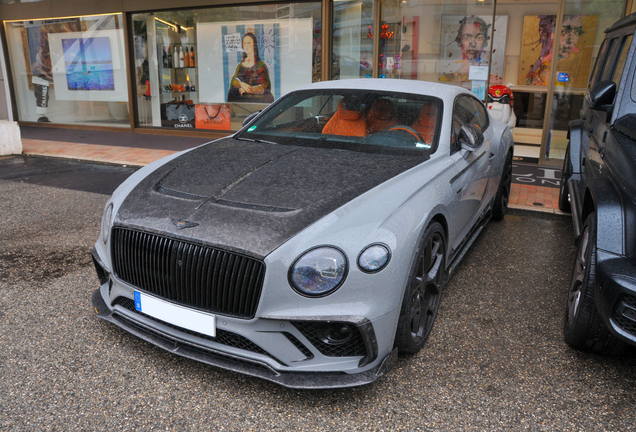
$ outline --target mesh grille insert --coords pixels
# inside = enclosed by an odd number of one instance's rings
[[[314,357],[313,353],[301,342],[293,335],[292,334],[287,332],[283,332],[283,336],[284,334],[299,350],[308,359],[313,359]]]
[[[303,336],[325,356],[334,357],[367,356],[367,350],[363,339],[357,327],[349,323],[341,323],[348,325],[352,330],[352,335],[346,342],[338,344],[332,344],[324,342],[319,335],[319,329],[326,324],[322,322],[304,322],[299,321],[291,323],[303,334]]]
[[[624,294],[619,297],[619,301],[615,304],[620,305],[622,302],[625,306],[625,310],[622,314],[619,310],[619,306],[614,309],[612,317],[614,321],[621,329],[635,337],[636,337],[636,298]],[[626,318],[625,314],[629,314],[633,319]]]

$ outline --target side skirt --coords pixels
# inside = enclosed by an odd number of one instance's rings
[[[475,224],[459,248],[455,251],[453,256],[447,269],[447,274],[449,278],[452,275],[457,267],[460,263],[468,250],[488,223],[492,216],[492,202],[486,209],[479,220]]]

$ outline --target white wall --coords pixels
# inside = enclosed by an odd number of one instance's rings
[[[1,36],[0,37],[0,120],[13,120],[11,105],[10,96],[6,71],[2,41]]]

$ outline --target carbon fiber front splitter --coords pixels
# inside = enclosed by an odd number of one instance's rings
[[[182,341],[147,326],[110,310],[104,301],[99,289],[93,291],[92,302],[98,317],[112,323],[142,339],[170,352],[175,354],[217,367],[264,379],[289,388],[302,389],[319,389],[352,387],[364,385],[373,382],[385,374],[397,362],[397,348],[388,354],[377,367],[360,373],[354,374],[327,372],[279,372],[263,362],[242,358],[226,353],[215,351]]]

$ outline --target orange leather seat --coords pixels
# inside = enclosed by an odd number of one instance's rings
[[[362,112],[360,111],[349,110],[344,108],[344,98],[339,103],[337,111],[327,123],[322,131],[323,134],[327,134],[347,136],[366,136],[367,132],[367,122]]]
[[[411,126],[414,129],[421,134],[424,139],[426,143],[432,143],[433,138],[435,131],[437,108],[432,104],[426,103],[420,110],[418,117],[415,121]]]
[[[393,102],[387,99],[380,99],[374,102],[367,116],[368,128],[368,133],[371,134],[379,132],[387,129],[398,124],[397,108]]]

